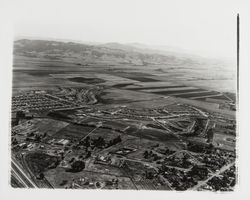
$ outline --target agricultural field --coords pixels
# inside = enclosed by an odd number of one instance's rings
[[[69,125],[60,130],[53,135],[54,138],[61,138],[73,140],[74,139],[80,139],[87,135],[88,133],[92,131],[95,127],[83,126],[84,125],[69,124]]]

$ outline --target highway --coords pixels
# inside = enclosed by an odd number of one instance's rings
[[[13,158],[11,161],[11,168],[12,174],[21,184],[22,185],[26,188],[38,188],[34,182],[29,178],[21,168],[16,162]]]

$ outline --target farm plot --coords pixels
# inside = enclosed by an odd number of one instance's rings
[[[95,131],[94,131],[90,134],[90,138],[94,138],[95,139],[101,137],[107,142],[110,140],[115,139],[113,138],[120,136],[118,135],[122,135],[121,134],[115,131],[109,129],[101,128],[97,128],[99,129],[95,129]]]
[[[159,80],[151,78],[152,77],[128,77],[129,79],[138,81],[143,82],[155,82],[159,81]]]
[[[33,125],[38,131],[42,132],[46,133],[45,132],[50,136],[51,136],[55,133],[59,131],[69,125],[69,123],[56,120],[52,119],[36,119],[32,121]]]
[[[135,136],[141,138],[143,138],[151,140],[164,142],[171,141],[176,141],[178,140],[177,137],[173,136],[173,135],[168,133],[164,131],[153,129],[140,129],[134,132],[131,132],[129,128],[126,132],[129,135]]]
[[[97,78],[90,78],[78,77],[74,77],[72,78],[68,78],[68,80],[79,83],[93,84],[104,83],[105,81],[101,79]]]
[[[218,92],[211,91],[209,92],[201,92],[187,94],[189,93],[186,94],[183,94],[175,95],[176,97],[187,98],[201,97],[216,95],[221,94]]]
[[[54,135],[52,136],[55,138],[62,138],[71,140],[74,139],[79,139],[85,136],[95,128],[95,127],[84,126],[84,125],[69,124],[69,125],[59,131]]]
[[[186,86],[180,85],[174,85],[172,86],[157,86],[153,87],[155,86],[145,87],[129,88],[131,90],[136,90],[134,91],[139,90],[149,90],[153,89],[151,90],[156,89],[162,89],[177,88],[181,88]]]
[[[179,89],[175,90],[169,90],[165,91],[167,90],[155,91],[151,90],[148,92],[150,92],[163,95],[171,95],[175,96],[188,95],[189,93],[194,92],[206,92],[206,90],[200,89],[196,88],[198,89],[189,88],[191,89],[186,88],[188,89],[178,90]],[[180,94],[180,93],[184,93],[185,94]],[[192,98],[192,96],[190,93],[191,96]],[[194,93],[196,94],[198,94],[196,93]],[[199,94],[201,93],[198,93]]]
[[[135,84],[135,86],[140,87],[163,87],[174,86],[179,85],[179,83],[171,82],[162,81],[158,81],[156,82],[139,82]]]
[[[175,87],[167,88],[163,88],[155,89],[157,88],[149,89],[144,89],[141,91],[150,92],[163,92],[167,91],[165,92],[171,91],[175,91],[179,92],[177,91],[188,90],[186,91],[197,89],[199,88],[191,87],[184,86],[182,87]]]

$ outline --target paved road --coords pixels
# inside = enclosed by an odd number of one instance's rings
[[[147,166],[152,168],[156,170],[157,172],[158,170],[157,166],[153,163],[148,162],[140,160],[131,159],[127,158],[123,157],[125,158],[121,158],[126,161],[130,161],[140,163]]]
[[[24,187],[29,188],[37,188],[37,186],[33,182],[25,173],[21,168],[16,162],[14,159],[12,159],[11,164],[11,166],[13,174],[14,177],[19,180],[19,181]]]
[[[229,164],[224,166],[218,171],[215,173],[214,173],[209,177],[205,180],[203,181],[201,181],[196,185],[192,188],[189,189],[192,190],[196,190],[200,187],[204,185],[210,180],[214,177],[217,176],[225,171],[231,167],[236,163],[234,162],[233,162]]]
[[[100,127],[101,127],[101,123],[100,125],[96,125],[98,126],[96,127],[90,131],[87,135],[82,137],[80,140],[81,142],[83,140],[96,130]]]
[[[17,185],[17,187],[22,188],[28,188],[29,187],[22,179],[14,170],[11,170],[11,182],[14,181]]]

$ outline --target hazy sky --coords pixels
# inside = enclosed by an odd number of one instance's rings
[[[11,7],[14,24],[14,32],[16,36],[27,36],[77,40],[99,42],[116,42],[125,43],[136,42],[154,45],[164,45],[182,48],[203,55],[209,55],[221,57],[236,57],[236,16],[240,5],[244,5],[247,1],[231,0],[164,0],[96,0],[65,1],[49,0],[37,1],[33,0],[27,1],[12,1]]]

